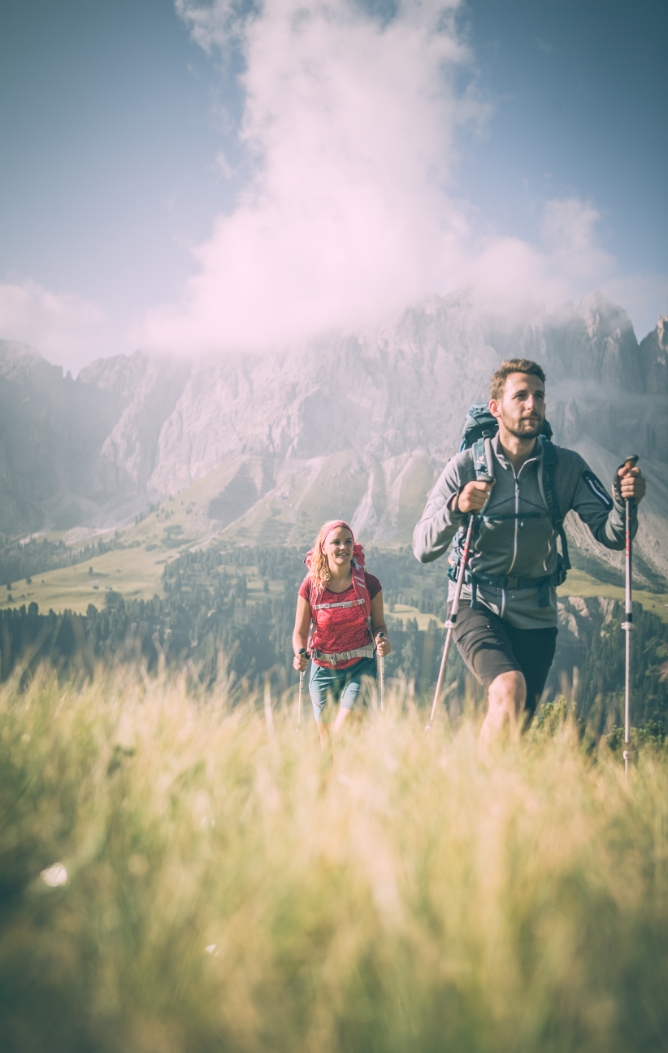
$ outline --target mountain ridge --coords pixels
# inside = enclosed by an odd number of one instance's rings
[[[530,357],[542,363],[548,375],[548,413],[558,444],[590,446],[606,477],[629,451],[638,453],[653,482],[644,510],[642,557],[651,572],[668,576],[668,342],[668,318],[661,316],[655,330],[638,343],[627,313],[598,293],[549,314],[534,305],[516,318],[479,313],[464,290],[445,298],[434,297],[405,311],[383,327],[330,337],[272,355],[233,356],[193,361],[153,356],[144,351],[94,362],[74,380],[25,345],[0,341],[0,494],[0,530],[12,534],[77,523],[97,528],[125,523],[148,505],[185,490],[229,462],[239,462],[228,480],[200,512],[212,528],[232,536],[262,538],[273,532],[299,544],[336,503],[365,539],[380,544],[405,544],[443,462],[457,449],[464,412],[472,402],[487,400],[487,380],[503,357]],[[587,535],[573,525],[575,544],[589,550]]]

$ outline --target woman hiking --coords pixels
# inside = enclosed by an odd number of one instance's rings
[[[355,544],[352,530],[343,520],[333,520],[323,525],[306,560],[308,573],[299,590],[293,638],[294,668],[301,673],[307,668],[308,657],[305,651],[310,648],[312,662],[309,689],[321,743],[326,744],[330,728],[323,716],[328,696],[340,704],[333,728],[334,734],[338,733],[356,704],[364,677],[376,677],[375,649],[382,658],[391,652],[383,611],[382,585],[378,579],[364,570],[364,556],[361,545]],[[314,631],[309,641],[311,622]]]

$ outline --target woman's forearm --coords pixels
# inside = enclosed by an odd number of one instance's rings
[[[295,629],[293,633],[292,640],[293,651],[296,656],[302,649],[306,650],[308,642],[308,634],[302,633]]]

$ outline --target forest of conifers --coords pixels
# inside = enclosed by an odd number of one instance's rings
[[[238,682],[251,682],[269,676],[278,691],[295,683],[290,642],[297,589],[304,573],[303,554],[291,548],[213,546],[201,551],[186,552],[167,565],[163,573],[163,596],[148,601],[125,599],[119,592],[107,591],[102,610],[91,604],[85,614],[40,612],[36,604],[0,610],[0,678],[5,681],[18,667],[28,673],[45,660],[66,672],[87,668],[92,674],[97,663],[143,661],[150,670],[165,662],[171,669],[186,668],[191,679],[210,687],[222,673]],[[401,676],[414,683],[417,697],[426,697],[435,682],[444,638],[445,593],[443,572],[416,586],[415,567],[408,552],[370,550],[366,564],[381,578],[394,651],[386,661],[386,678]],[[595,634],[580,659],[575,692],[578,716],[596,737],[620,722],[624,679],[624,652],[620,627],[623,613],[618,605],[600,632]],[[668,726],[668,624],[639,608],[635,616],[633,676],[635,726]],[[450,663],[445,684],[460,682],[452,697],[476,699],[481,694],[456,652]],[[37,544],[25,554],[33,574],[48,568],[38,558],[46,555],[48,565],[68,559],[68,553],[46,543],[42,552]],[[392,619],[395,604],[407,604],[435,617],[420,630],[416,619]],[[567,669],[566,683],[572,682],[572,670]],[[560,671],[560,652],[554,666]],[[251,577],[256,587],[248,590]]]

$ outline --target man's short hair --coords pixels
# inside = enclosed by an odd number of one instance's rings
[[[515,373],[523,373],[538,376],[544,385],[546,380],[545,372],[539,364],[529,359],[510,359],[502,362],[491,378],[490,387],[490,399],[499,400],[502,396],[506,380],[509,375]]]

